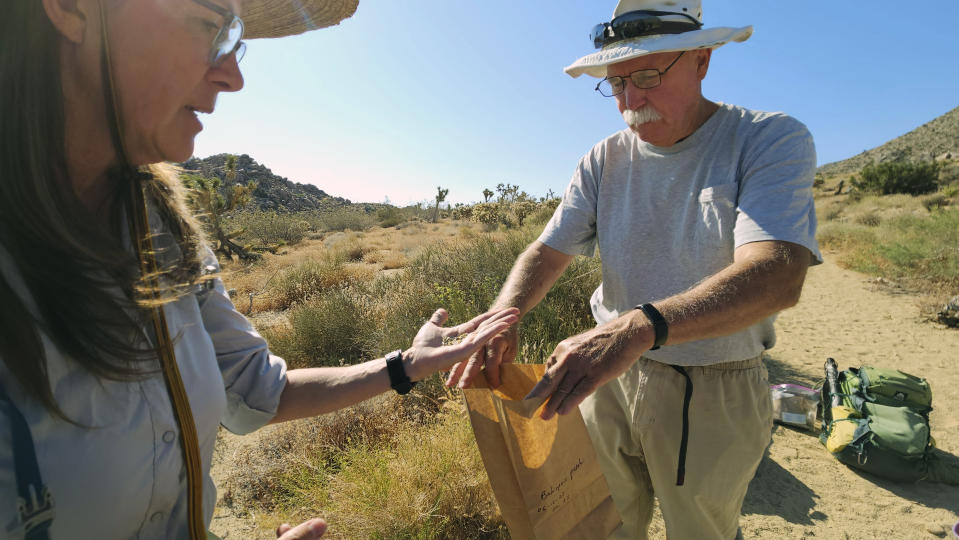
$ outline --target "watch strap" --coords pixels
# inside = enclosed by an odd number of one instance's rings
[[[390,380],[391,388],[401,395],[408,394],[415,384],[411,381],[406,373],[403,363],[402,350],[396,350],[386,355],[386,362],[387,370]]]
[[[657,350],[667,341],[668,335],[668,325],[662,314],[650,303],[645,303],[635,308],[642,311],[652,324],[655,333],[654,344],[649,350]]]

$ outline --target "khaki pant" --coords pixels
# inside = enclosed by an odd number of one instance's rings
[[[737,537],[739,516],[747,488],[771,439],[772,413],[767,371],[760,358],[706,366],[685,368],[693,387],[689,410],[689,423],[684,485],[677,486],[677,471],[682,433],[682,416],[686,379],[670,366],[641,357],[626,373],[603,386],[581,404],[581,409],[614,500],[623,520],[623,526],[611,539],[645,539],[653,512],[654,495],[658,498],[669,540],[702,539],[730,540]]]

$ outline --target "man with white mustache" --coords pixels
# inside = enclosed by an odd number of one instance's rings
[[[808,267],[822,261],[815,238],[816,221],[811,187],[816,164],[813,140],[803,124],[781,113],[765,113],[705,99],[701,88],[714,49],[730,41],[746,41],[753,28],[703,28],[700,0],[620,0],[610,22],[595,26],[592,36],[596,51],[565,68],[574,78],[584,73],[600,79],[595,90],[613,99],[629,127],[603,140],[581,159],[562,201],[540,237],[520,255],[492,308],[518,307],[523,316],[543,298],[576,255],[602,254],[602,282],[589,301],[598,326],[561,342],[548,360],[546,373],[528,397],[549,397],[542,416],[581,410],[624,525],[613,538],[646,538],[657,497],[670,539],[729,539],[740,537],[739,516],[746,489],[771,438],[771,401],[763,352],[775,345],[774,314],[797,303]],[[493,339],[464,365],[455,366],[447,383],[467,387],[482,369],[491,386],[500,385],[499,365],[515,358],[518,340],[515,326]]]

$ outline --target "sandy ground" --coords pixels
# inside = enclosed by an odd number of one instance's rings
[[[811,268],[800,304],[782,314],[777,322],[779,341],[768,357],[771,383],[790,382],[812,386],[823,377],[822,365],[828,356],[836,359],[841,369],[863,365],[893,367],[929,379],[933,390],[932,432],[945,459],[959,460],[959,362],[959,332],[920,319],[917,299],[892,284],[839,268],[828,259],[825,264]],[[922,482],[906,486],[857,473],[832,458],[812,432],[779,426],[775,427],[769,449],[749,489],[743,508],[742,529],[746,538],[903,539],[947,538],[952,524],[959,521],[959,487]],[[211,529],[225,539],[255,538],[255,515],[237,516],[222,502],[218,505]],[[257,435],[241,439],[228,434],[221,437],[214,462],[214,479],[219,485],[231,466],[231,458],[240,444],[256,444]],[[665,538],[662,520],[657,514],[650,531],[650,538]]]

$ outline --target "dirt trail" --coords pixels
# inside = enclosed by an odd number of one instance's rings
[[[932,432],[940,449],[953,457],[959,454],[959,332],[920,320],[917,299],[893,286],[838,267],[827,256],[827,262],[810,270],[802,298],[798,306],[783,313],[777,321],[778,345],[767,355],[771,383],[791,382],[812,386],[822,378],[822,365],[827,357],[834,357],[841,368],[869,365],[897,368],[929,379],[933,390]],[[903,539],[948,538],[950,526],[959,520],[959,486],[924,483],[902,485],[858,474],[830,456],[812,432],[776,426],[773,441],[751,485],[743,507],[742,529],[747,538]],[[254,516],[238,517],[220,502],[211,529],[226,539],[255,538]],[[220,485],[238,445],[255,444],[256,436],[241,439],[227,434],[219,439],[213,477]],[[658,515],[651,528],[651,538],[663,538],[663,524]]]

